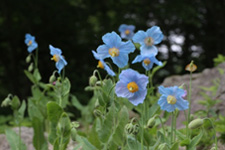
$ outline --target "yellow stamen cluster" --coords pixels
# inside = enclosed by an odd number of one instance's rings
[[[53,60],[56,62],[58,62],[60,58],[59,57],[59,56],[55,54],[56,55],[52,55],[54,56],[50,59]]]
[[[147,59],[144,59],[143,63],[147,66],[151,63],[150,59],[146,58]]]
[[[116,57],[119,56],[119,49],[118,49],[114,47],[112,48],[110,48],[108,52],[109,52],[109,53],[112,57]]]
[[[167,98],[167,102],[170,104],[176,104],[177,100],[174,96],[170,95],[168,95]]]
[[[125,30],[125,34],[127,35],[130,34],[130,30],[126,29],[128,30]]]
[[[30,46],[32,44],[32,40],[30,40],[27,45]]]
[[[102,62],[100,61],[98,61],[98,63],[97,67],[103,69],[104,69],[104,66]]]
[[[135,82],[131,82],[127,84],[127,87],[129,91],[133,93],[138,91],[139,87],[138,86]]]
[[[146,37],[148,38],[145,38],[144,43],[148,46],[152,46],[154,44],[154,40],[150,37]]]

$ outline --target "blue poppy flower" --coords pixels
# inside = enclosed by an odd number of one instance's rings
[[[118,97],[128,98],[128,99],[132,104],[136,106],[141,103],[143,103],[147,93],[147,89],[146,87],[149,81],[148,82],[148,78],[146,75],[140,74],[138,72],[131,69],[125,69],[127,70],[123,70],[119,76],[119,80],[116,85],[115,88],[115,92]]]
[[[100,60],[98,62],[98,66],[96,66],[102,69],[105,69],[109,75],[114,76],[115,76],[115,74],[110,68],[104,61],[105,60],[101,59],[95,51],[92,51],[93,55],[94,55],[95,59]]]
[[[25,42],[24,40],[25,44],[29,47],[27,49],[29,53],[30,53],[38,47],[38,45],[35,40],[35,37],[30,34],[26,33],[28,34],[25,34]]]
[[[160,66],[162,65],[162,62],[157,60],[155,56],[153,55],[147,56],[140,55],[136,56],[136,58],[132,61],[132,65],[133,63],[142,62],[142,66],[148,71],[149,70],[153,67],[153,64],[156,64]]]
[[[133,25],[129,25],[123,24],[121,25],[120,25],[119,29],[118,29],[120,33],[121,37],[121,38],[129,40],[130,38],[131,40],[134,34],[135,26]]]
[[[162,95],[158,101],[158,103],[160,106],[162,110],[166,110],[167,112],[171,112],[175,110],[176,108],[180,110],[185,110],[189,108],[189,103],[188,101],[183,99],[183,95],[185,94],[185,90],[182,89],[176,86],[170,87],[164,88],[166,87],[161,86],[157,89],[159,89],[159,93],[162,94]]]
[[[131,41],[123,42],[122,41],[119,35],[114,32],[110,32],[112,33],[108,33],[103,36],[102,39],[105,44],[101,45],[97,48],[97,52],[100,59],[101,58],[102,60],[109,57],[112,59],[113,63],[117,65],[120,68],[122,68],[126,66],[128,62],[128,54],[135,51],[135,47]]]
[[[62,53],[61,49],[53,47],[52,45],[49,45],[50,53],[53,57],[52,56],[52,61],[53,59],[56,63],[56,68],[58,69],[58,73],[62,72],[61,71],[64,67],[65,66],[67,65],[67,61],[63,58],[65,57],[61,55]]]
[[[158,44],[162,41],[163,37],[163,36],[162,32],[158,26],[154,26],[152,27],[145,32],[141,30],[142,31],[138,31],[133,37],[133,41],[136,43],[138,43],[142,46],[140,48],[142,56],[143,55],[148,55],[146,56],[153,54],[153,55],[157,55],[158,51],[158,50],[154,45]]]

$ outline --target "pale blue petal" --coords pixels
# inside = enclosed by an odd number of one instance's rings
[[[151,62],[153,62],[158,65],[161,66],[163,65],[161,61],[158,61],[154,56],[150,58]]]
[[[143,74],[138,74],[136,77],[135,83],[136,82],[137,83],[140,90],[142,90],[146,89],[148,82],[149,84],[148,76],[147,76]]]
[[[176,104],[174,104],[176,107],[177,108],[180,110],[185,110],[189,108],[189,102],[188,101],[181,98],[178,98]]]
[[[135,78],[135,74],[137,74],[137,72],[131,69],[125,69],[127,70],[122,70],[122,71],[119,76],[119,79],[125,83],[128,84],[128,83],[133,81]]]
[[[144,42],[144,41],[147,36],[147,33],[141,30],[142,31],[139,31],[136,33],[135,34],[132,39],[133,39],[133,42],[138,43],[142,45],[146,44]]]
[[[163,38],[163,36],[162,32],[158,26],[153,26],[153,27],[149,29],[146,31],[149,37],[152,37],[154,41],[154,44],[157,44],[161,42]]]
[[[128,54],[119,54],[119,56],[115,57],[111,57],[112,59],[114,64],[115,64],[120,68],[121,68],[125,67],[128,63]]]
[[[120,36],[116,33],[114,32],[109,33],[105,34],[102,38],[103,42],[110,48],[117,47],[118,45],[119,43],[120,45],[121,40]]]
[[[165,88],[165,87],[161,85],[161,86],[158,87],[159,93],[164,95],[168,95],[167,96],[171,94],[170,90],[167,89],[169,88]]]
[[[147,71],[151,69],[153,66],[153,62],[149,62],[151,63],[146,66],[144,63],[144,62],[143,60],[142,65]]]
[[[156,56],[158,53],[158,49],[154,46],[149,46],[143,45],[140,47],[141,53],[141,55],[146,56],[152,55]]]
[[[101,59],[102,64],[103,62],[104,68],[107,72],[109,75],[114,76],[115,76],[115,74],[107,64],[102,60]]]
[[[108,51],[109,49],[109,47],[104,44],[105,45],[100,45],[97,49],[97,53],[99,58],[102,59],[104,59],[110,57],[110,55]]]
[[[35,41],[32,45],[28,46],[28,49],[27,49],[29,53],[30,53],[38,47],[38,45]]]
[[[134,93],[130,92],[129,91],[127,87],[127,83],[124,83],[122,80],[118,82],[117,83],[115,87],[115,92],[118,97],[129,98],[134,96]]]
[[[126,41],[128,42],[121,42],[119,46],[118,44],[119,53],[122,54],[128,54],[135,51],[135,47],[133,43],[130,41]]]
[[[132,62],[132,64],[143,61],[144,57],[145,56],[139,55],[138,54]]]
[[[120,25],[120,26],[118,30],[120,31],[118,32],[123,32],[127,29],[127,25],[125,24],[124,24]]]
[[[62,69],[63,69],[65,65],[63,61],[64,60],[58,60],[60,61],[56,62],[56,68],[58,69],[58,73],[60,73]]]
[[[53,47],[52,45],[49,45],[50,53],[52,56],[56,54],[57,55],[61,55],[62,53],[61,49]]]
[[[143,90],[140,90],[136,92],[135,93],[133,97],[127,99],[134,105],[137,106],[139,104],[143,103],[147,94],[147,89]]]

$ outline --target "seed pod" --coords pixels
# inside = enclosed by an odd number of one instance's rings
[[[202,126],[204,122],[203,123],[203,119],[196,119],[192,121],[191,121],[188,126],[190,129],[194,129],[198,128]]]

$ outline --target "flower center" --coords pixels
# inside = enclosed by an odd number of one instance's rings
[[[29,47],[32,43],[32,40],[30,40],[27,44]]]
[[[127,87],[129,91],[133,93],[138,91],[139,87],[138,86],[135,82],[131,82],[127,84]]]
[[[143,59],[145,60],[143,61],[146,66],[147,66],[151,63],[150,59],[146,58],[147,59]]]
[[[53,60],[56,62],[58,62],[60,58],[59,59],[59,55],[55,54],[54,54],[52,58],[50,59]]]
[[[172,95],[168,95],[167,98],[167,102],[170,104],[176,104],[177,99],[173,96]]]
[[[97,67],[103,69],[104,69],[104,66],[102,62],[100,61],[98,61],[98,63]]]
[[[119,56],[119,49],[118,49],[114,47],[109,49],[109,54],[113,57]]]
[[[128,30],[125,30],[125,34],[127,35],[130,34],[130,30],[126,29]]]
[[[145,37],[144,43],[148,46],[152,46],[154,42],[154,41],[151,37],[147,37],[146,39]]]

